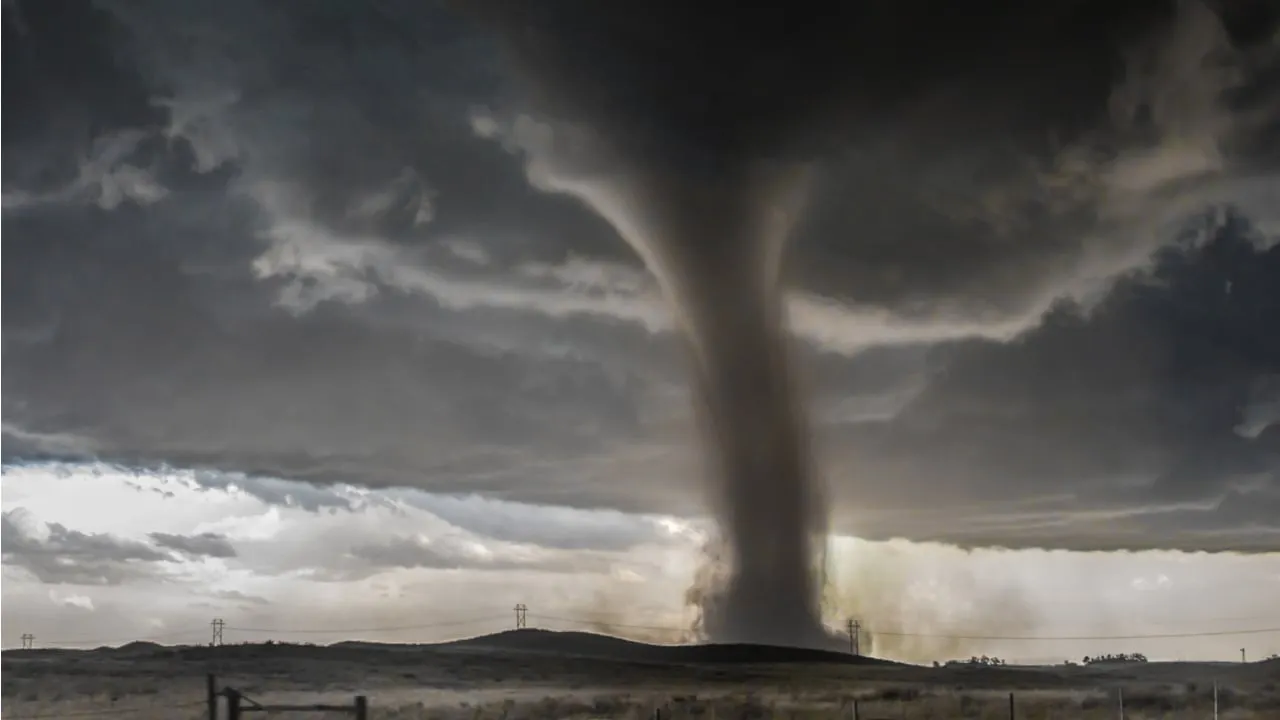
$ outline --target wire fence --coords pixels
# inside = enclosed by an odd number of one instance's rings
[[[273,704],[254,702],[232,687],[214,690],[212,676],[208,698],[178,703],[82,710],[51,709],[29,714],[4,713],[7,720],[50,720],[54,718],[132,717],[149,720],[243,720],[244,714],[310,713],[314,716],[409,720],[551,720],[559,718],[615,718],[633,720],[715,720],[719,718],[806,718],[810,720],[959,720],[968,719],[1007,720],[1189,720],[1193,718],[1275,718],[1274,698],[1251,698],[1220,690],[1215,682],[1188,693],[1126,691],[1122,688],[1059,692],[1045,691],[932,691],[909,687],[855,693],[769,694],[750,692],[672,695],[642,697],[633,694],[558,696],[548,687],[546,697],[521,703],[506,700],[432,704],[401,700],[379,705],[376,697],[356,696],[353,703],[340,704],[324,701]]]

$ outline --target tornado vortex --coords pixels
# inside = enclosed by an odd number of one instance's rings
[[[797,165],[745,167],[692,181],[631,169],[632,202],[604,208],[606,215],[624,217],[623,227],[648,227],[643,234],[628,237],[656,272],[677,312],[689,350],[696,408],[709,451],[709,473],[731,573],[722,597],[704,606],[704,630],[720,641],[818,645],[823,643],[813,549],[827,533],[823,493],[811,469],[809,433],[792,370],[778,277],[783,246],[804,187],[804,171]]]

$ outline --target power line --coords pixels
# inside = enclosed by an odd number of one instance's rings
[[[202,635],[205,631],[193,630],[182,630],[142,637],[116,638],[94,638],[41,640],[41,644],[47,647],[52,646],[79,645],[108,645],[118,643],[141,642],[148,642],[186,636]]]
[[[597,620],[586,620],[546,615],[534,614],[536,619],[587,626],[605,626],[613,628],[673,632],[683,632],[689,628],[631,624]]]
[[[1234,629],[1154,633],[1074,635],[1001,635],[881,630],[859,624],[857,628],[858,636],[980,641],[1041,642],[1126,641],[1240,636],[1280,633],[1280,626]],[[511,615],[497,614],[431,622],[400,625],[353,627],[285,628],[238,626],[215,622],[215,632],[220,630],[267,635],[351,635],[426,630],[492,623],[496,629],[501,626],[510,627]],[[527,613],[527,606],[517,609],[517,627],[527,627],[530,619],[543,622],[562,623],[574,626],[671,633],[685,633],[689,627],[615,622],[561,616]],[[60,639],[42,640],[40,645],[46,648],[88,645],[113,645],[191,637],[203,634],[208,639],[208,630],[183,630],[141,637]],[[29,632],[24,639],[24,649],[35,648],[34,637]],[[829,628],[835,634],[846,634],[848,627]]]
[[[864,629],[868,634],[893,637],[911,637],[965,640],[1014,641],[1088,641],[1166,639],[1243,635],[1274,633],[1280,632],[1279,627],[1234,630],[1193,632],[1121,635],[1071,636],[1006,636],[960,635],[879,631]]]
[[[274,633],[279,634],[329,634],[382,632],[401,631],[449,627],[507,620],[508,616],[498,616],[493,615],[466,619],[409,625],[356,628],[330,628],[294,629],[242,627],[227,625],[225,629],[238,632]]]
[[[1280,627],[1258,628],[1235,630],[1124,635],[1028,636],[996,635],[977,635],[930,633],[917,633],[890,631],[880,631],[860,625],[860,633],[874,636],[927,638],[961,640],[1018,641],[1085,641],[1163,639],[1262,634],[1280,632]],[[605,625],[622,629],[636,629],[678,632],[684,629],[670,626],[650,626],[576,619],[556,616],[536,615],[538,619],[588,626]]]

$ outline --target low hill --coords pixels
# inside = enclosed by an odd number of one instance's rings
[[[823,650],[748,644],[654,645],[606,635],[576,631],[554,631],[538,629],[520,629],[425,646],[460,651],[539,654],[566,657],[598,658],[618,661],[677,664],[761,664],[816,663],[875,665],[898,665],[890,661]],[[373,647],[377,644],[357,643],[362,646]],[[339,643],[338,646],[347,646],[355,643]]]

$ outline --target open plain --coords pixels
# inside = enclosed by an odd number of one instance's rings
[[[854,718],[862,720],[1014,717],[1038,720],[1080,718],[1176,719],[1213,717],[1215,681],[1221,719],[1280,718],[1280,660],[1246,663],[1137,663],[1081,666],[921,667],[829,653],[748,646],[652,646],[590,634],[521,630],[443,644],[405,645],[348,642],[325,646],[268,643],[206,647],[134,643],[113,649],[5,651],[3,658],[3,717],[122,717],[183,720],[207,717],[206,677],[213,672],[220,687],[234,687],[257,703],[349,703],[356,694],[368,695],[371,719],[459,718],[644,718],[662,709],[662,717],[770,718]]]

